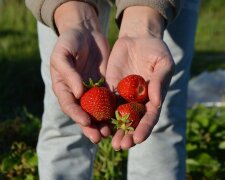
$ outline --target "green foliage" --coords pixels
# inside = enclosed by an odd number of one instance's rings
[[[225,171],[225,124],[224,120],[225,114],[225,108],[207,108],[203,106],[198,106],[188,111],[187,138],[187,146],[188,157],[186,162],[187,166],[187,171],[188,177],[207,180],[214,179],[224,179]],[[25,109],[23,109],[20,114],[13,119],[5,121],[0,124],[1,129],[0,130],[1,144],[5,144],[1,148],[2,154],[0,157],[0,177],[15,179],[33,179],[37,178],[37,157],[35,151],[35,146],[40,125],[40,120],[31,114]],[[104,140],[99,144],[94,167],[94,179],[99,180],[103,178],[107,180],[120,179],[126,179],[126,171],[127,151],[119,151],[117,152],[112,149],[110,138]],[[11,149],[6,148],[11,145]]]
[[[37,167],[38,161],[37,156],[33,148],[28,147],[24,142],[22,142],[18,143],[16,142],[12,144],[11,149],[8,153],[4,154],[5,155],[1,158],[0,169],[0,179],[19,180],[37,180],[38,178],[38,172]]]
[[[224,52],[223,43],[224,45],[224,35],[225,22],[221,20],[224,17],[225,13],[224,9],[225,7],[225,1],[223,0],[219,0],[215,1],[211,0],[202,0],[202,4],[200,10],[199,19],[196,37],[196,49],[199,51],[205,51],[214,52],[212,51],[220,52]]]
[[[5,60],[14,60],[14,58],[18,59],[18,57],[21,57],[33,55],[34,51],[36,54],[38,51],[37,40],[36,23],[33,17],[26,7],[25,6],[25,1],[23,0],[4,0],[0,6],[0,15],[1,13],[0,20],[0,60],[2,59],[1,58]]]
[[[191,176],[197,179],[225,179],[225,155],[224,157],[225,151],[225,108],[220,108],[212,107],[214,108],[209,108],[202,106],[198,106],[188,111],[187,139],[187,143],[186,148],[187,146],[188,157],[186,162],[187,164],[187,173]]]
[[[225,52],[224,48],[225,36],[225,21],[221,19],[223,19],[225,15],[225,0],[201,0],[201,6],[199,16],[198,24],[196,33],[195,48],[195,53],[194,58],[191,69],[192,75],[196,75],[206,70],[211,71],[215,70],[218,68],[225,68]]]
[[[105,180],[109,180],[126,179],[126,165],[127,155],[127,151],[114,151],[111,145],[111,138],[107,138],[109,139],[105,139],[98,145],[98,149],[94,166],[94,180],[100,180],[104,179]]]
[[[29,107],[29,111],[36,114],[40,116],[42,109],[42,104],[43,94],[44,90],[40,73],[40,59],[38,49],[38,42],[37,37],[36,22],[30,11],[25,7],[25,0],[0,0],[0,70],[1,74],[0,79],[0,118],[6,118],[14,116],[15,111],[20,107],[24,106]]]
[[[40,128],[40,119],[34,116],[28,112],[26,108],[21,108],[15,118],[1,121],[0,126],[0,145],[1,143],[0,152],[0,179],[19,180],[34,180],[38,179],[37,172],[37,157],[35,149],[37,143],[37,139]]]
[[[33,147],[35,147],[37,143],[37,139],[40,127],[40,119],[34,116],[30,113],[28,112],[26,108],[22,108],[18,113],[15,118],[6,120],[0,122],[0,144],[5,145],[0,147],[0,152],[1,154],[7,152],[10,148],[14,141],[15,142],[24,142],[29,145]]]

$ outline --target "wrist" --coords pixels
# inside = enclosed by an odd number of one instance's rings
[[[68,30],[73,29],[87,29],[91,31],[94,30],[100,31],[100,27],[96,11],[95,10],[90,4],[84,2],[74,1],[70,1],[63,4],[57,8],[54,14],[54,21],[59,34]]]
[[[119,36],[137,36],[146,34],[154,36],[158,38],[162,38],[165,27],[165,20],[162,15],[160,15],[157,11],[150,7],[142,6],[133,6],[125,9],[123,14],[123,18],[121,24]]]

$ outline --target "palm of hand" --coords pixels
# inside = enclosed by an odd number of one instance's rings
[[[142,76],[145,80],[149,82],[148,89],[148,93],[150,101],[146,105],[147,112],[142,119],[135,131],[131,133],[125,134],[122,130],[118,130],[113,137],[112,144],[115,149],[128,149],[136,144],[144,141],[150,134],[155,124],[157,123],[160,112],[160,107],[165,95],[161,92],[167,88],[171,79],[173,71],[174,64],[172,58],[168,49],[162,40],[152,37],[146,36],[136,38],[131,38],[127,37],[121,38],[116,42],[111,53],[107,67],[106,78],[109,85],[112,89],[116,87],[119,81],[124,77],[130,74],[137,74]]]
[[[61,72],[59,66],[62,65],[61,68],[65,67],[65,71],[70,69],[74,69],[82,78],[84,81],[91,77],[96,80],[105,75],[105,73],[109,52],[109,48],[107,42],[105,38],[101,33],[97,32],[91,32],[83,30],[82,31],[76,30],[72,30],[65,33],[60,36],[57,42],[54,50],[52,55],[51,62],[52,67]],[[61,75],[65,75],[62,72]]]
[[[71,30],[67,32],[62,34],[61,34],[52,53],[50,69],[51,71],[52,83],[53,89],[57,97],[60,104],[62,110],[75,121],[79,124],[81,124],[81,127],[85,135],[89,138],[95,143],[100,141],[101,136],[107,136],[109,133],[109,128],[104,125],[100,125],[97,127],[89,123],[92,122],[91,121],[89,116],[82,109],[78,104],[77,100],[80,98],[84,91],[83,86],[83,81],[86,81],[90,77],[94,80],[98,80],[100,77],[105,76],[106,69],[109,53],[109,47],[106,40],[103,35],[98,32],[90,32],[86,30],[78,31],[80,30]]]

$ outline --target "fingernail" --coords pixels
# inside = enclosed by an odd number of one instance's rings
[[[159,105],[157,108],[160,109],[162,104],[161,101]]]
[[[116,152],[121,150],[119,149],[114,149],[115,152],[116,150]]]
[[[139,144],[139,138],[135,136],[133,137],[134,141],[135,144]]]
[[[89,126],[90,124],[90,119],[85,119],[87,120],[84,120],[80,122],[82,126]]]
[[[160,109],[162,105],[162,92],[160,95],[160,103],[158,107],[158,109]]]
[[[94,144],[96,144],[93,139],[93,137],[89,137],[90,141]]]

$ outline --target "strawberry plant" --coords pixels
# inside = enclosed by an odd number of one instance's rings
[[[34,180],[38,179],[37,170],[37,157],[35,149],[37,142],[38,133],[40,128],[40,119],[39,119],[28,112],[26,108],[21,108],[20,112],[16,116],[16,117],[12,119],[4,120],[0,123],[0,144],[2,145],[0,148],[0,178],[5,180],[10,179],[14,180],[15,179]]]
[[[38,172],[37,167],[38,161],[36,153],[33,148],[27,146],[24,142],[22,142],[18,143],[16,142],[12,144],[11,149],[10,151],[3,156],[0,165],[0,179],[12,179],[37,180],[38,178]]]
[[[127,151],[116,151],[112,148],[111,143],[111,138],[106,138],[108,139],[105,139],[98,144],[98,147],[95,161],[94,166],[94,180],[103,180],[101,179],[107,180],[111,180],[126,179],[126,170],[127,158],[128,154]]]
[[[2,144],[5,146],[0,146],[0,154],[2,154],[10,150],[11,145],[15,142],[24,142],[28,145],[32,147],[36,147],[38,134],[40,129],[41,123],[40,119],[35,116],[29,112],[28,112],[26,108],[20,108],[19,112],[15,115],[15,117],[11,119],[3,120],[0,123],[0,144]]]
[[[225,151],[225,108],[219,108],[215,107],[209,108],[202,106],[198,106],[194,108],[189,110],[188,111],[187,138],[187,151],[188,155],[186,163],[187,165],[187,173],[194,179],[225,179],[225,155],[224,157]]]

